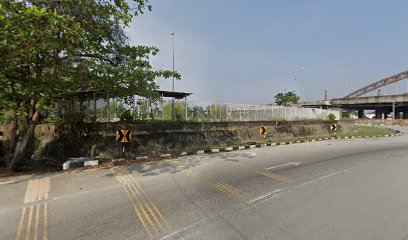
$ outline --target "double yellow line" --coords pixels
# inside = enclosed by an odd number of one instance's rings
[[[212,178],[206,175],[196,172],[192,170],[186,170],[185,173],[189,176],[202,182],[206,183],[215,188],[232,196],[240,200],[245,200],[250,197],[249,196],[248,194],[244,193],[237,189],[225,183],[217,182]]]
[[[168,223],[163,215],[147,194],[138,183],[131,183],[135,180],[131,174],[126,170],[122,168],[117,167],[112,169],[113,172],[118,181],[123,184],[122,186],[126,192],[133,206],[135,212],[138,218],[142,224],[146,231],[150,236],[157,235],[160,233],[164,233],[169,227]]]
[[[216,189],[228,194],[239,200],[245,200],[249,198],[249,195],[243,192],[228,184],[220,182],[218,182],[213,178],[207,175],[188,169],[189,167],[190,166],[184,164],[184,165],[179,163],[175,161],[171,161],[170,164],[182,170],[186,170],[184,172],[189,176],[197,180],[205,183],[211,186]]]
[[[28,205],[22,208],[19,223],[17,230],[16,240],[24,239],[22,238],[23,234],[25,240],[31,240],[29,239],[37,240],[41,239],[44,240],[48,240],[48,207],[47,202],[32,204],[32,203],[48,199],[48,195],[50,187],[50,177],[40,179],[30,180],[27,186],[26,193],[25,192],[24,204]],[[25,229],[25,234],[23,232]]]

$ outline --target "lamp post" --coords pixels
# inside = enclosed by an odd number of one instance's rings
[[[173,60],[172,69],[174,73],[175,67],[175,34],[173,31],[171,34],[173,38],[173,56],[172,58]],[[175,98],[173,95],[172,102],[172,110],[171,115],[172,121],[175,121]],[[172,91],[174,95],[174,74],[172,77]]]

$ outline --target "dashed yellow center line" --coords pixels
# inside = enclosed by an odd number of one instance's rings
[[[119,167],[117,167],[112,169],[115,176],[118,181],[123,184],[122,186],[126,192],[131,202],[135,212],[142,225],[146,231],[151,237],[159,234],[166,231],[169,227],[168,223],[161,212],[148,195],[142,188],[138,183],[134,183],[135,179],[127,170]]]
[[[42,236],[42,240],[48,240],[48,213],[47,202],[41,203],[42,202],[37,203],[35,202],[47,200],[49,192],[50,186],[50,177],[44,178],[31,180],[28,182],[26,191],[24,197],[24,202],[25,206],[22,208],[16,236],[16,240],[20,240],[25,228],[25,235],[24,239],[27,240],[33,239],[34,240],[39,240]],[[41,206],[44,209],[41,212]],[[42,232],[40,234],[41,228],[42,227]],[[43,222],[41,227],[41,221]],[[25,213],[28,211],[28,214]]]

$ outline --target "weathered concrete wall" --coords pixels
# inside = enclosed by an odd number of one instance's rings
[[[178,152],[188,149],[230,145],[236,145],[249,142],[261,142],[265,139],[259,135],[259,127],[263,125],[267,127],[267,140],[278,139],[285,139],[304,136],[320,136],[329,134],[329,121],[272,121],[268,122],[224,122],[202,123],[145,123],[133,124],[107,123],[94,125],[88,124],[59,127],[47,124],[37,126],[35,133],[36,141],[33,145],[34,150],[33,161],[51,161],[60,163],[71,157],[99,155],[103,158],[116,158],[121,156],[122,144],[115,142],[115,133],[117,129],[131,130],[133,134],[133,142],[125,144],[127,157],[133,157],[143,155],[157,155],[161,153]],[[338,124],[338,132],[353,132],[354,126],[347,124]],[[8,132],[3,134],[8,137]],[[4,127],[0,131],[5,131]]]
[[[263,125],[267,127],[267,140],[278,139],[285,139],[304,136],[320,136],[329,134],[329,122],[325,121],[304,121],[278,122],[275,121],[271,122],[225,122],[203,123],[182,123],[126,124],[105,124],[92,127],[88,131],[88,139],[81,150],[81,155],[89,155],[91,150],[92,146],[96,149],[96,153],[104,157],[117,157],[121,155],[121,149],[122,145],[115,142],[115,131],[118,129],[131,130],[133,133],[133,142],[126,144],[126,156],[151,155],[166,152],[175,152],[187,149],[216,146],[235,145],[250,142],[261,142],[265,139],[259,135],[259,127]],[[353,130],[353,126],[345,125],[343,126],[339,125],[339,132],[349,132]]]

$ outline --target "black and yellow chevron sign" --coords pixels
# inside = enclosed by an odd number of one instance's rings
[[[261,126],[259,129],[260,135],[265,135],[267,131],[266,127],[265,126]]]
[[[132,140],[132,132],[129,130],[117,130],[116,133],[116,142],[127,143],[127,142],[131,142]]]
[[[336,124],[331,124],[330,128],[332,132],[333,131],[337,131],[337,127]]]

